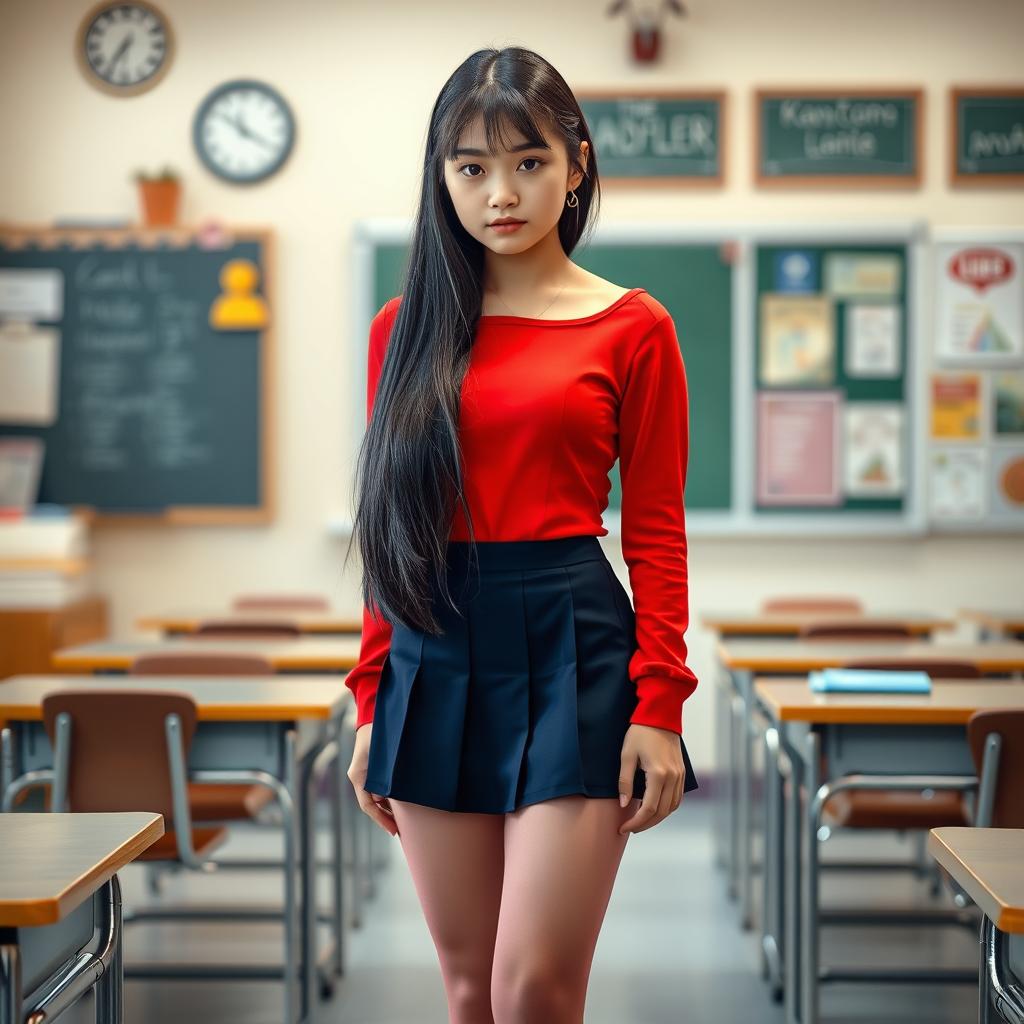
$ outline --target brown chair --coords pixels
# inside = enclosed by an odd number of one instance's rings
[[[284,611],[327,612],[330,607],[328,600],[321,595],[283,594],[251,594],[237,596],[232,603],[232,609],[236,611],[246,611],[255,610],[280,612]]]
[[[205,675],[228,676],[265,676],[274,674],[273,667],[266,658],[256,655],[211,652],[207,654],[162,652],[143,653],[134,659],[128,673],[133,676],[158,676]],[[238,784],[188,783],[188,794],[193,820],[203,822],[252,819],[274,798],[272,792],[265,786]]]
[[[976,825],[987,827],[1010,828],[1024,828],[1024,793],[1019,782],[1024,778],[1024,712],[1014,709],[977,711],[968,720],[967,733],[972,755],[980,781]]]
[[[196,726],[196,706],[189,694],[160,691],[145,692],[121,688],[102,691],[62,690],[45,695],[42,705],[44,727],[55,751],[50,810],[78,812],[149,811],[165,816],[165,835],[138,857],[142,860],[175,860],[200,871],[215,849],[227,838],[227,828],[193,828],[184,784],[186,777],[185,763]]]
[[[863,624],[847,620],[843,621],[821,621],[808,624],[801,628],[798,635],[801,640],[829,642],[865,642],[908,641],[912,639],[912,634],[905,625],[873,622]]]
[[[917,830],[949,825],[969,825],[973,822],[970,809],[962,794],[956,791],[937,791],[893,790],[889,791],[845,790],[835,794],[823,808],[823,822],[832,827],[857,828],[882,828],[900,830]],[[981,674],[975,663],[946,660],[922,660],[911,664],[867,658],[847,663],[846,668],[904,671],[926,671],[933,679],[964,678],[979,678]]]
[[[793,595],[768,598],[762,601],[761,608],[762,613],[813,613],[845,615],[863,614],[863,606],[858,598],[843,596],[807,596]]]
[[[279,640],[296,639],[301,636],[301,629],[293,622],[278,620],[258,620],[212,619],[201,621],[191,636],[200,639],[268,639]]]

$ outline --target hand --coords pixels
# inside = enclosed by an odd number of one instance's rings
[[[682,798],[685,770],[678,733],[665,729],[632,723],[627,731],[623,743],[619,781],[619,793],[626,796],[623,806],[632,798],[634,777],[637,764],[645,771],[646,787],[642,802],[634,815],[620,826],[619,835],[629,831],[640,832],[654,826],[678,808]]]
[[[353,756],[347,775],[354,788],[360,808],[378,825],[393,836],[399,834],[388,800],[376,794],[368,793],[364,787],[367,773],[369,748],[373,722],[366,722],[356,730]]]

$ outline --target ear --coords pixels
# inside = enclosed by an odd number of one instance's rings
[[[578,187],[585,175],[579,171],[575,170],[570,176],[568,182],[568,189],[571,191]],[[580,162],[585,170],[587,166],[589,150],[589,143],[585,140],[580,143]]]

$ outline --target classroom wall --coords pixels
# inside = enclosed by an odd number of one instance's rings
[[[131,636],[136,615],[173,606],[225,603],[237,590],[276,588],[321,591],[355,612],[359,609],[358,564],[341,567],[346,542],[328,534],[327,521],[347,511],[351,471],[351,380],[366,339],[350,337],[351,229],[356,218],[413,214],[428,113],[443,80],[466,55],[481,46],[526,45],[546,55],[575,87],[686,86],[728,89],[728,184],[721,192],[607,188],[602,219],[677,222],[736,220],[810,222],[923,217],[941,225],[1023,225],[1022,191],[951,192],[946,183],[946,99],[950,83],[1019,83],[1024,5],[1003,0],[920,0],[844,2],[837,0],[689,0],[690,18],[667,22],[661,65],[647,70],[631,67],[624,20],[608,20],[593,0],[522,0],[510,9],[450,2],[301,0],[286,6],[270,0],[156,0],[172,20],[178,51],[168,76],[151,92],[130,100],[107,96],[84,82],[71,51],[86,0],[4,0],[0,5],[0,219],[41,224],[61,216],[133,216],[137,213],[132,171],[171,163],[185,174],[184,223],[215,214],[229,223],[267,225],[277,231],[277,520],[269,528],[98,528],[94,542],[97,586],[111,598],[115,635]],[[1023,542],[1003,537],[868,541],[713,539],[691,538],[691,613],[695,623],[703,609],[748,608],[776,590],[855,591],[870,605],[951,613],[964,604],[1019,605]],[[751,90],[758,85],[804,85],[921,85],[925,91],[926,162],[923,187],[918,192],[760,193],[751,188]],[[298,143],[285,170],[263,185],[238,188],[219,182],[198,165],[190,139],[193,112],[212,86],[239,75],[264,78],[285,94],[298,117]],[[711,765],[712,642],[695,624],[689,634],[693,668],[704,684],[687,704],[684,733],[696,767]]]

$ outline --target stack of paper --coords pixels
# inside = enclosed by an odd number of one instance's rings
[[[62,606],[87,594],[93,589],[89,556],[89,536],[86,519],[73,514],[60,516],[29,516],[9,521],[0,521],[0,608],[45,608]]]
[[[931,693],[931,677],[924,671],[895,671],[871,669],[828,668],[822,671],[811,672],[809,678],[812,692],[846,692]]]

